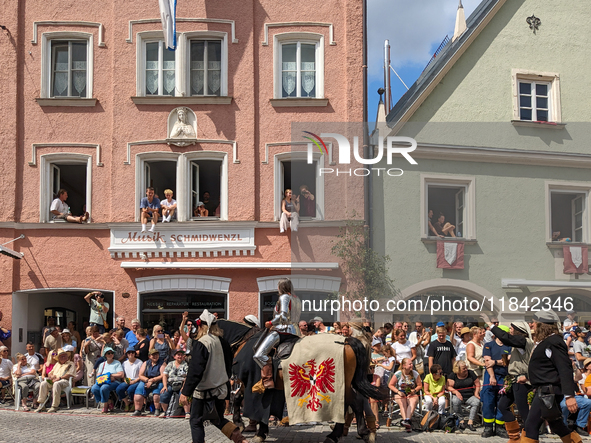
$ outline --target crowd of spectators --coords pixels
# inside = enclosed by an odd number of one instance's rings
[[[390,401],[397,405],[403,426],[410,430],[412,417],[433,409],[441,413],[454,413],[458,416],[460,429],[477,430],[479,412],[482,417],[483,437],[505,436],[506,409],[514,402],[517,406],[515,413],[525,420],[528,407],[523,397],[529,397],[531,389],[527,375],[511,373],[511,362],[517,363],[511,337],[529,336],[533,346],[522,348],[530,354],[536,341],[535,323],[515,322],[504,325],[483,315],[483,319],[471,324],[438,322],[427,326],[422,321],[388,323],[374,329],[369,322],[359,323],[324,322],[321,317],[299,322],[301,335],[327,333],[350,337],[354,328],[361,328],[371,334],[371,365],[373,384],[390,392]],[[50,317],[42,332],[42,343],[38,351],[33,343],[27,343],[25,353],[9,357],[7,346],[0,346],[0,383],[2,388],[1,401],[14,382],[20,391],[22,410],[55,412],[60,406],[61,395],[70,386],[81,385],[89,388],[102,413],[110,413],[118,402],[122,411],[138,416],[150,411],[157,417],[172,417],[175,408],[169,407],[179,392],[187,375],[194,327],[193,321],[184,312],[179,330],[167,331],[158,323],[150,330],[142,327],[139,319],[133,319],[129,330],[124,317],[117,317],[115,328],[101,333],[100,325],[87,326],[83,339],[72,322],[62,329]],[[565,399],[561,405],[565,421],[572,420],[575,431],[587,436],[587,423],[591,409],[591,332],[577,321],[576,313],[571,311],[562,325],[561,333],[572,360],[573,379],[579,388],[576,398],[579,409],[575,415],[570,413]],[[185,404],[181,416],[190,417],[190,404]],[[369,403],[377,418],[379,403],[373,401]],[[258,326],[257,317],[247,316],[244,321],[251,321]]]

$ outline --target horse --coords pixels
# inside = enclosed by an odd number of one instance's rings
[[[282,370],[278,369],[275,384],[275,389],[266,390],[264,394],[252,393],[252,386],[260,380],[260,369],[253,359],[254,351],[253,346],[265,331],[244,324],[221,319],[217,324],[224,332],[224,337],[232,346],[234,353],[234,364],[233,371],[235,375],[242,383],[244,387],[244,394],[245,416],[259,423],[259,428],[252,442],[257,443],[262,443],[266,438],[269,432],[268,423],[270,415],[282,418],[285,401],[283,375]],[[367,377],[369,365],[368,351],[359,339],[351,337],[342,337],[344,351],[345,409],[350,406],[356,417],[358,434],[363,438],[366,443],[370,443],[375,434],[370,434],[369,430],[366,425],[363,413],[363,404],[364,398],[384,399],[385,395],[369,382]],[[343,435],[344,423],[336,423],[332,432],[325,438],[324,443],[337,443],[339,438]],[[233,421],[238,425],[242,425],[240,414],[240,396],[236,396]]]

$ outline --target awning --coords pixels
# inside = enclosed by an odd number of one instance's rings
[[[515,279],[502,279],[502,287],[505,289],[519,288],[530,287],[543,287],[566,288],[591,288],[591,281],[543,281],[537,280]]]
[[[157,262],[135,261],[126,261],[121,263],[121,267],[127,269],[221,269],[339,269],[339,264],[335,262],[304,262],[300,263],[290,262],[219,262]]]

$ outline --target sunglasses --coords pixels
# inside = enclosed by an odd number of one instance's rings
[[[58,353],[54,352],[53,351],[52,356],[56,356],[57,354]]]

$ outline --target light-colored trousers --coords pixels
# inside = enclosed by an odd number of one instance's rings
[[[280,231],[281,233],[285,231],[290,227],[292,231],[296,231],[298,230],[299,222],[299,214],[296,212],[292,212],[291,221],[288,217],[284,212],[282,212],[280,222]]]
[[[441,396],[441,397],[435,399],[438,403],[438,412],[439,414],[443,414],[445,412],[446,400],[445,396]],[[429,396],[425,396],[425,403],[427,411],[428,411],[432,410],[433,406],[433,402],[432,397]]]
[[[53,397],[52,402],[52,407],[56,408],[59,407],[61,396],[62,391],[66,389],[69,385],[69,380],[60,380],[53,383],[52,392]],[[38,403],[42,404],[46,401],[51,385],[47,381],[43,381],[40,386]]]

